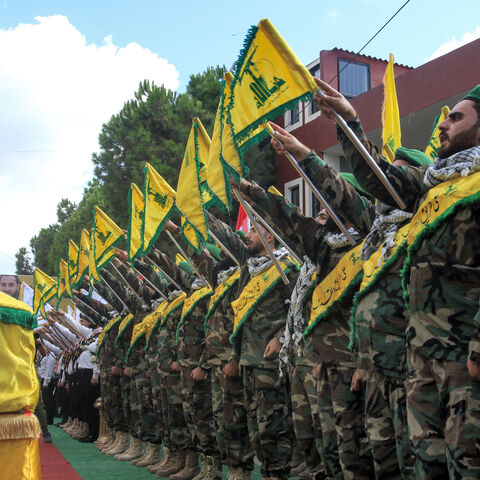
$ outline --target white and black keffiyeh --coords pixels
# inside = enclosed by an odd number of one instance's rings
[[[262,273],[266,270],[271,266],[273,262],[268,254],[258,257],[250,257],[247,261],[247,265],[250,276],[253,277],[258,275]],[[284,246],[279,249],[273,251],[274,256],[278,261],[282,259],[288,255],[288,251]]]

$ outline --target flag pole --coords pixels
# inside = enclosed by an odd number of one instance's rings
[[[148,256],[143,257],[153,266],[158,269],[163,276],[179,290],[182,290],[181,286],[174,280],[159,266]]]
[[[234,256],[227,248],[216,236],[209,228],[208,230],[209,234],[213,239],[225,253],[227,255],[231,258],[238,267],[240,267],[240,263],[239,262]]]
[[[250,211],[255,215],[262,225],[274,236],[277,241],[283,245],[288,250],[290,254],[299,264],[303,263],[300,258],[286,243],[277,233],[254,209],[249,202],[245,201],[245,204]]]
[[[115,262],[110,263],[110,264],[129,290],[131,290],[139,301],[143,304],[146,304],[145,300],[138,294],[121,273],[114,263]]]
[[[402,211],[406,209],[406,205],[377,163],[375,161],[370,154],[344,119],[330,106],[329,107],[337,123],[357,149],[383,185]],[[319,88],[317,91],[319,95],[325,95]]]
[[[153,289],[165,300],[168,300],[165,294],[157,287],[147,278],[139,271],[134,267],[133,266],[133,270]]]
[[[241,196],[239,191],[235,186],[232,190],[235,196],[243,208],[254,228],[258,234],[263,246],[264,246],[278,271],[285,285],[290,284],[288,279],[275,256],[274,256],[273,252],[268,244],[264,235],[254,217],[251,211],[246,207],[245,202]]]
[[[84,306],[93,312],[97,315],[98,315],[98,312],[93,308],[81,299],[76,295],[73,295],[73,298],[79,302]],[[85,314],[88,318],[90,322],[91,321],[96,325],[97,325],[97,321],[96,323],[92,318]]]
[[[174,244],[179,251],[189,264],[191,265],[198,277],[206,287],[210,287],[211,288],[210,286],[195,264],[194,263],[185,252],[184,250],[177,241],[168,229],[165,230],[170,239]]]
[[[345,226],[336,213],[329,204],[300,166],[292,154],[286,149],[286,156],[292,165],[307,184],[328,214],[346,237],[351,245],[355,246],[356,244],[352,237]],[[265,127],[270,136],[283,145],[283,144],[274,134],[274,132],[270,124],[266,123]]]
[[[114,295],[120,302],[129,312],[130,310],[129,308],[125,303],[114,290],[103,277],[100,273],[99,271],[98,274],[98,275],[100,279],[104,282],[107,287]]]

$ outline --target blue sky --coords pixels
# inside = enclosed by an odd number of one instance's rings
[[[183,92],[190,75],[204,71],[208,66],[223,65],[229,67],[235,62],[249,27],[268,17],[302,62],[308,63],[318,57],[319,51],[336,47],[357,52],[402,4],[405,0],[375,0],[271,2],[245,0],[241,2],[138,0],[0,0],[0,177],[1,204],[11,207],[2,210],[2,228],[10,234],[0,236],[0,273],[14,272],[13,254],[44,226],[56,221],[56,205],[64,196],[73,201],[80,200],[83,188],[92,175],[91,154],[98,149],[97,140],[101,127],[133,94],[140,80],[147,78]],[[392,51],[397,62],[415,67],[480,35],[480,19],[472,13],[478,11],[478,0],[464,0],[460,2],[412,0],[362,53],[386,59]]]

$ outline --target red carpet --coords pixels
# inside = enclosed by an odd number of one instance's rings
[[[82,477],[74,470],[70,464],[54,445],[44,443],[42,437],[40,436],[39,441],[42,475],[43,480],[82,480]]]

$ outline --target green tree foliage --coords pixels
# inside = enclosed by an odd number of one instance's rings
[[[15,255],[16,263],[16,275],[31,275],[34,269],[32,263],[30,255],[25,247],[21,247]]]
[[[193,118],[198,116],[211,136],[221,89],[221,80],[225,72],[225,67],[208,67],[205,72],[191,76],[185,92],[180,94],[146,80],[141,83],[133,98],[127,101],[119,112],[103,125],[99,138],[100,151],[91,155],[94,166],[94,178],[84,191],[83,198],[77,205],[63,198],[57,207],[57,223],[41,229],[39,233],[31,239],[30,244],[34,257],[35,265],[51,275],[57,275],[59,257],[66,257],[68,240],[72,239],[78,244],[82,228],[91,228],[94,204],[99,205],[121,228],[126,228],[128,219],[128,193],[132,181],[142,188],[144,177],[144,166],[147,161],[175,188]],[[264,143],[247,151],[246,159],[252,178],[265,187],[274,182],[272,149]],[[235,223],[236,211],[230,214],[230,223]]]

